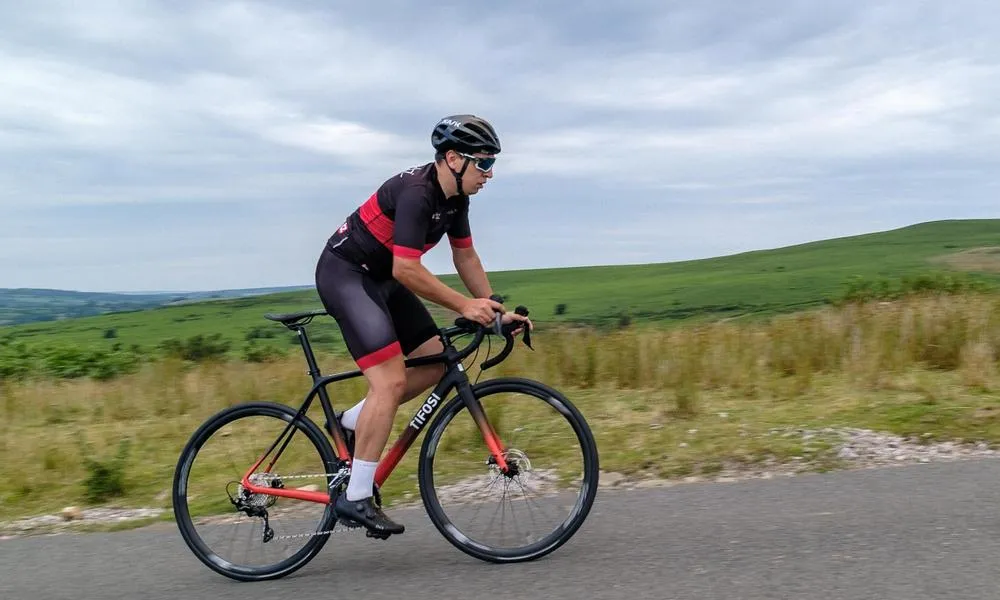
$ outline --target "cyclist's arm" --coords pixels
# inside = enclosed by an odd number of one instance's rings
[[[422,264],[418,258],[409,258],[395,254],[393,262],[393,277],[407,288],[419,296],[459,313],[463,313],[463,308],[468,300],[467,297],[444,284]]]
[[[491,285],[477,252],[473,246],[461,247],[453,244],[452,248],[454,265],[461,279],[467,288],[475,297],[486,298],[490,297],[493,293]]]
[[[473,245],[468,210],[470,206],[467,199],[448,231],[448,237],[452,248],[454,264],[459,275],[466,287],[473,296],[479,298],[488,298],[494,293],[480,259]]]

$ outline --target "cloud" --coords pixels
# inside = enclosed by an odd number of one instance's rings
[[[804,0],[609,3],[584,0],[571,9],[519,0],[460,19],[468,5],[452,2],[419,5],[399,0],[350,7],[316,2],[88,2],[38,0],[25,7],[0,6],[0,252],[7,264],[0,284],[123,290],[140,282],[127,271],[143,271],[143,288],[215,288],[223,270],[229,287],[311,282],[314,255],[332,230],[388,176],[430,158],[429,129],[440,116],[462,112],[480,113],[496,123],[505,147],[492,182],[474,203],[473,230],[481,253],[492,268],[670,260],[802,241],[906,224],[916,219],[995,215],[996,169],[1000,164],[1000,46],[993,28],[1000,8],[973,0],[928,5],[896,0],[821,5]],[[427,259],[438,271],[452,268],[443,249]]]

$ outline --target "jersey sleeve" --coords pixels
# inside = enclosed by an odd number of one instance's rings
[[[394,223],[393,255],[408,258],[420,258],[424,252],[426,232],[430,215],[429,205],[421,188],[415,186],[406,188],[401,192],[397,200]]]
[[[470,207],[467,199],[463,207],[452,223],[448,231],[448,235],[450,243],[453,247],[460,248],[468,248],[472,246],[472,242],[468,208]]]

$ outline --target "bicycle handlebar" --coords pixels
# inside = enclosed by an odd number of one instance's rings
[[[493,367],[503,361],[513,349],[514,341],[513,331],[522,326],[520,322],[514,321],[506,325],[501,324],[502,313],[497,312],[492,325],[488,327],[460,316],[457,318],[453,327],[441,329],[441,334],[447,338],[460,333],[474,333],[475,337],[469,345],[458,353],[458,361],[464,360],[481,344],[487,334],[499,335],[505,338],[506,342],[504,349],[496,356],[483,362],[479,367],[483,370]],[[524,325],[523,340],[525,344],[532,349],[530,341],[530,330]],[[515,315],[528,316],[528,309],[522,305],[515,308]]]

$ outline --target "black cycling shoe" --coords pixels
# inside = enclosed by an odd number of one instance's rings
[[[338,495],[334,507],[337,518],[346,521],[366,527],[370,533],[379,537],[397,534],[401,534],[405,531],[405,527],[392,521],[375,503],[373,498],[369,497],[362,500],[352,501],[347,500],[346,493]]]

